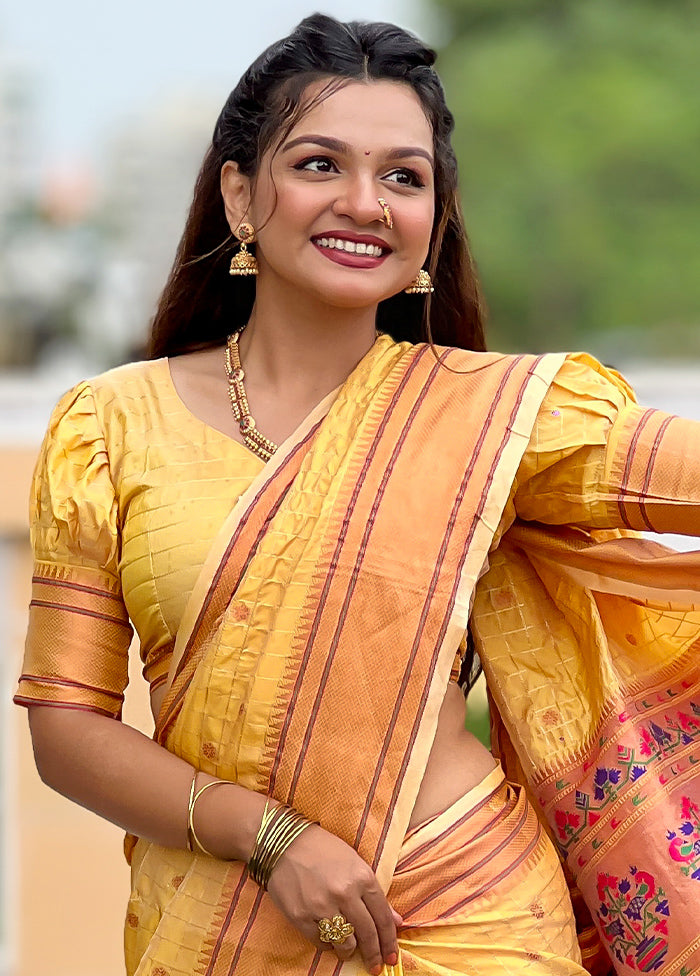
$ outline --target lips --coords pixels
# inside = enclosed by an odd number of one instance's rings
[[[382,254],[391,252],[391,248],[385,240],[374,235],[361,234],[340,230],[330,230],[312,237],[312,242],[318,245],[351,253],[367,253],[367,249],[375,256],[381,256],[377,251]]]
[[[364,255],[368,255],[372,257],[381,257],[384,252],[380,246],[369,243],[349,241],[338,238],[328,237],[314,239],[314,243],[318,246],[326,249],[343,251],[345,253]]]
[[[361,235],[343,231],[330,231],[324,234],[314,236],[311,240],[317,250],[334,263],[357,269],[371,269],[380,266],[392,250],[383,239],[370,235]]]

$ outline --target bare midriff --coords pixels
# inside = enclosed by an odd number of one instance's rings
[[[455,682],[450,680],[439,716],[436,733],[418,794],[409,823],[409,830],[440,813],[478,784],[494,769],[495,761],[490,752],[464,727],[465,703],[463,693]],[[164,693],[164,687],[155,690],[151,698],[153,713],[157,716]]]
[[[409,830],[440,813],[478,784],[494,769],[495,761],[490,752],[464,727],[465,711],[464,694],[455,682],[449,681],[440,713],[435,737],[409,824]]]

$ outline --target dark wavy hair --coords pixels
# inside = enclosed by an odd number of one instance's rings
[[[223,107],[195,186],[193,201],[172,268],[153,321],[149,345],[149,357],[172,356],[222,343],[227,335],[247,322],[254,302],[254,279],[227,275],[231,254],[236,244],[226,220],[220,188],[220,171],[226,160],[236,161],[244,174],[254,179],[265,151],[280,144],[311,105],[304,93],[311,82],[328,80],[319,97],[325,97],[348,80],[392,80],[408,84],[417,95],[432,126],[435,163],[435,219],[431,237],[428,268],[436,286],[434,295],[425,299],[401,293],[379,303],[376,326],[397,340],[426,341],[475,350],[485,349],[480,294],[459,204],[457,163],[451,143],[454,120],[445,103],[443,88],[434,67],[436,53],[412,34],[390,23],[344,23],[317,13],[303,20],[286,38],[270,46],[245,72]]]

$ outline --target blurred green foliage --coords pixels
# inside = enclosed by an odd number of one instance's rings
[[[490,727],[490,716],[488,702],[486,694],[486,684],[483,675],[469,693],[465,718],[465,728],[473,734],[486,748],[491,748]]]
[[[490,312],[489,343],[495,348],[536,350],[584,347],[611,358],[640,354],[700,355],[700,88],[699,77],[700,1],[688,0],[432,0],[452,37],[441,52],[438,65],[457,124],[454,143],[460,163],[465,215]]]

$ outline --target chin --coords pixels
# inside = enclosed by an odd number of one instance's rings
[[[364,310],[370,307],[376,307],[383,298],[370,297],[363,299],[362,297],[346,295],[329,295],[327,294],[322,297],[326,303],[331,306],[339,309],[350,310],[355,309],[359,311]]]
[[[400,286],[390,289],[385,288],[371,287],[367,284],[361,287],[352,283],[339,286],[336,282],[332,284],[329,283],[317,293],[322,300],[328,304],[342,309],[365,309],[371,306],[375,306],[396,294],[401,290]]]

